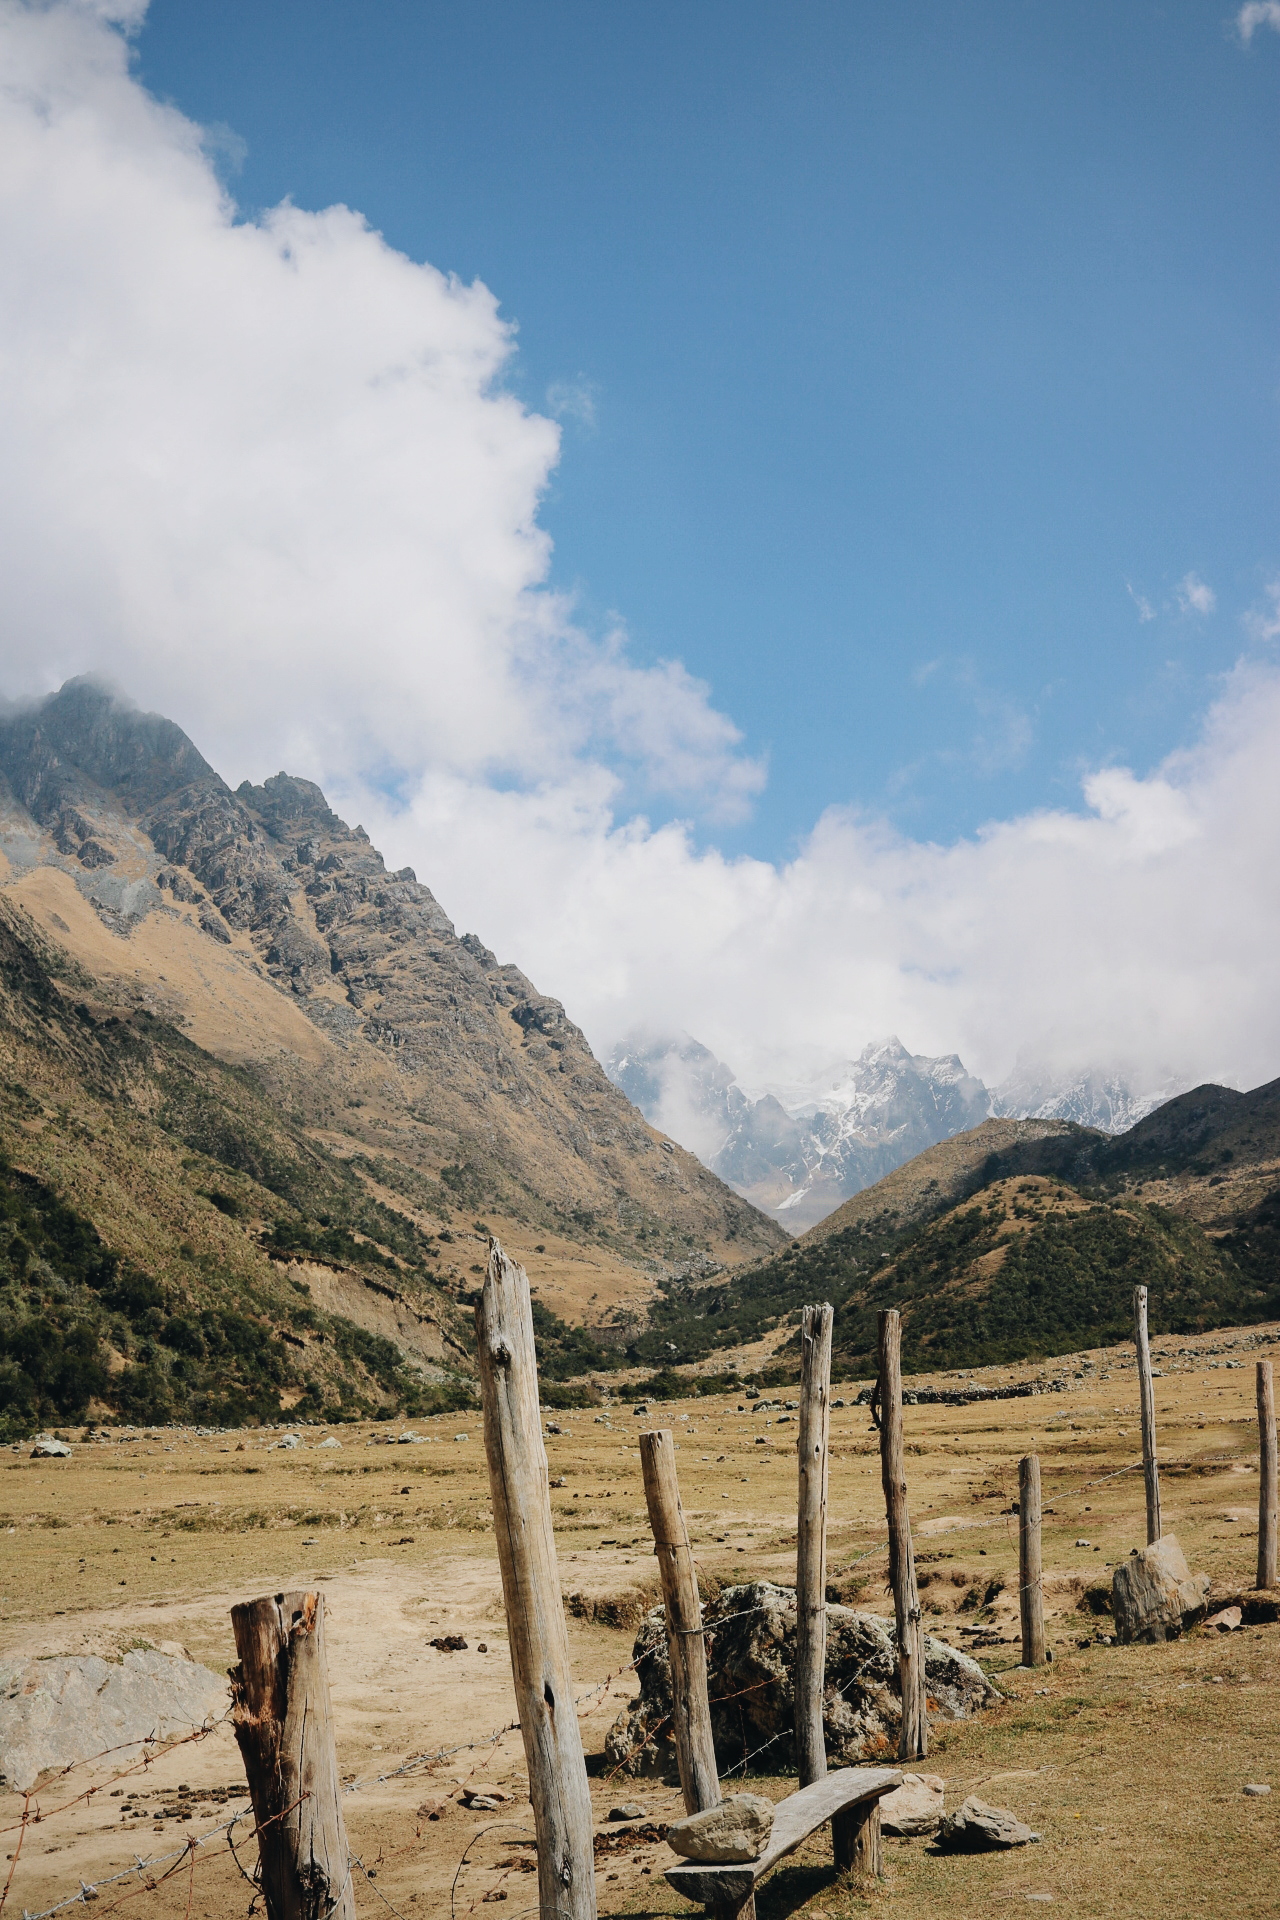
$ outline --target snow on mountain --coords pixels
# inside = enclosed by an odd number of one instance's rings
[[[1014,1073],[991,1094],[993,1117],[1062,1119],[1117,1135],[1125,1131],[1186,1088],[1185,1081],[1169,1075],[1160,1086],[1140,1093],[1121,1074],[1099,1068],[1082,1071],[1064,1079],[1043,1068],[1033,1067],[1020,1062]]]
[[[733,1070],[687,1033],[674,1037],[633,1034],[605,1063],[608,1074],[652,1123],[690,1150],[735,1190],[799,1235],[847,1199],[933,1145],[990,1117],[1063,1119],[1113,1134],[1126,1130],[1184,1088],[1176,1079],[1141,1093],[1117,1072],[1094,1069],[1064,1077],[1022,1062],[994,1094],[953,1055],[934,1057],[912,1055],[895,1036],[869,1044],[855,1060],[838,1061],[810,1080],[777,1084],[754,1092],[741,1087]]]
[[[811,1080],[753,1094],[742,1089],[731,1069],[688,1035],[672,1037],[633,1036],[610,1057],[606,1071],[653,1123],[682,1142],[733,1188],[799,1234],[846,1199],[938,1141],[980,1123],[991,1111],[988,1091],[954,1055],[937,1058],[911,1055],[895,1037],[869,1045],[857,1060],[837,1062]]]

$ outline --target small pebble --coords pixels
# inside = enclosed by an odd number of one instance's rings
[[[1245,1785],[1243,1791],[1246,1796],[1257,1797],[1262,1797],[1270,1794],[1271,1788],[1269,1784],[1251,1783]]]

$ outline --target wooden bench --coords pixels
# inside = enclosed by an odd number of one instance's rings
[[[755,1920],[754,1897],[756,1886],[773,1867],[827,1821],[832,1822],[835,1863],[840,1869],[854,1864],[859,1836],[882,1796],[902,1784],[902,1773],[896,1768],[846,1768],[833,1772],[777,1803],[769,1845],[757,1861],[738,1864],[681,1863],[665,1870],[667,1882],[685,1898],[711,1908],[719,1920]]]

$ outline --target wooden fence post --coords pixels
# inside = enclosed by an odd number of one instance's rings
[[[797,1540],[797,1639],[795,1681],[795,1733],[799,1781],[802,1788],[823,1777],[827,1770],[823,1717],[826,1640],[826,1535],[831,1359],[833,1308],[826,1303],[801,1310],[801,1372],[798,1445],[799,1481]]]
[[[1040,1465],[1037,1455],[1021,1458],[1019,1469],[1019,1580],[1022,1665],[1035,1668],[1045,1662],[1045,1636],[1043,1603],[1041,1531],[1042,1512]]]
[[[878,1317],[878,1374],[876,1397],[878,1401],[882,1479],[889,1533],[889,1570],[894,1599],[902,1714],[899,1750],[901,1760],[926,1756],[928,1737],[923,1639],[907,1501],[902,1413],[901,1358],[901,1318],[897,1309],[881,1310]]]
[[[640,1451],[646,1500],[658,1560],[665,1606],[672,1680],[673,1732],[686,1813],[691,1814],[719,1805],[721,1797],[708,1700],[706,1648],[694,1561],[681,1503],[674,1457],[674,1439],[671,1430],[651,1430],[640,1434]]]
[[[1135,1340],[1139,1378],[1142,1439],[1146,1504],[1147,1545],[1156,1542],[1162,1534],[1159,1474],[1156,1446],[1154,1393],[1147,1321],[1147,1288],[1139,1285],[1134,1292]]]
[[[1278,1490],[1277,1463],[1277,1422],[1271,1361],[1258,1361],[1256,1365],[1256,1387],[1260,1441],[1259,1484],[1259,1530],[1257,1586],[1263,1589],[1274,1588],[1277,1582]]]
[[[232,1624],[240,1664],[231,1670],[234,1732],[244,1763],[257,1830],[262,1886],[268,1920],[355,1920],[350,1858],[343,1818],[325,1656],[323,1594],[296,1590],[233,1606]]]
[[[537,1844],[539,1910],[544,1920],[596,1920],[592,1810],[569,1664],[568,1644],[551,1514],[547,1461],[542,1437],[531,1303],[527,1274],[491,1239],[485,1280],[475,1312],[487,1459],[517,1705],[527,1765]]]
[[[833,1852],[836,1868],[848,1871],[858,1880],[881,1879],[883,1870],[882,1855],[882,1823],[880,1799],[863,1801],[832,1819]]]

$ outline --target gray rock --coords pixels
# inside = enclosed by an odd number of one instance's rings
[[[1112,1603],[1118,1641],[1123,1644],[1160,1642],[1175,1639],[1204,1616],[1211,1577],[1191,1574],[1176,1536],[1168,1534],[1115,1566],[1112,1584]]]
[[[644,1809],[638,1803],[626,1802],[610,1809],[607,1817],[610,1822],[625,1822],[644,1818]]]
[[[769,1742],[770,1762],[783,1768],[794,1763],[794,1684],[796,1609],[794,1589],[763,1581],[726,1587],[703,1611],[708,1628],[708,1686],[716,1751],[723,1768]],[[900,1710],[893,1620],[833,1604],[827,1606],[828,1636],[823,1705],[826,1753],[831,1767],[892,1760],[897,1752]],[[660,1606],[646,1614],[633,1648],[641,1692],[620,1714],[605,1740],[609,1766],[624,1773],[669,1776],[675,1767],[671,1730],[671,1688],[664,1615]],[[964,1719],[1001,1698],[975,1661],[931,1636],[925,1636],[926,1676],[931,1718]]]
[[[36,1440],[31,1453],[31,1458],[60,1458],[71,1457],[73,1450],[71,1446],[51,1436],[42,1436]]]
[[[673,1823],[667,1828],[666,1840],[674,1851],[691,1860],[713,1864],[752,1862],[760,1857],[767,1847],[772,1831],[774,1812],[772,1803],[762,1797],[750,1794],[737,1794],[729,1797],[716,1806]]]
[[[1040,1836],[1008,1810],[993,1808],[970,1796],[955,1813],[944,1818],[939,1829],[938,1844],[945,1852],[966,1852],[1004,1850],[1038,1840]]]
[[[1265,1797],[1271,1793],[1271,1788],[1269,1784],[1257,1783],[1249,1783],[1244,1786],[1243,1791],[1246,1796],[1253,1797]]]
[[[903,1837],[916,1837],[936,1833],[944,1816],[944,1783],[941,1776],[904,1773],[901,1786],[882,1797],[879,1802],[884,1833]]]
[[[116,1756],[123,1765],[129,1747],[152,1739],[165,1740],[190,1732],[224,1710],[227,1699],[227,1680],[194,1662],[151,1650],[133,1650],[119,1664],[91,1655],[0,1662],[0,1778],[13,1790],[26,1792],[46,1769],[63,1767],[111,1748],[127,1749]]]

